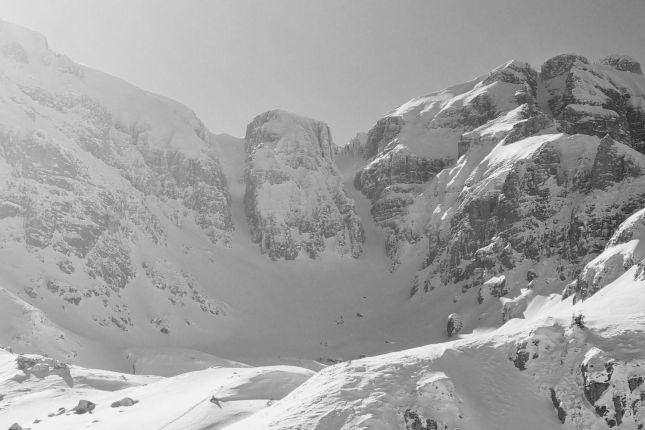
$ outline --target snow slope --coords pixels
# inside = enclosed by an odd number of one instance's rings
[[[544,297],[542,306],[525,319],[514,319],[495,331],[478,335],[468,335],[459,340],[343,363],[323,370],[276,404],[229,427],[233,429],[427,429],[442,428],[479,429],[561,429],[636,428],[643,423],[645,407],[642,402],[644,372],[645,358],[642,353],[645,343],[645,291],[643,280],[634,278],[636,266],[587,301],[572,306],[571,300],[563,302],[554,297]],[[602,397],[590,402],[592,373],[589,367],[589,357],[603,356],[599,364],[611,363],[615,371],[600,382],[608,382]],[[571,324],[571,317],[580,313],[584,315],[585,329]],[[558,407],[565,413],[564,425],[558,417]],[[595,412],[593,408],[607,406],[603,415]],[[623,410],[617,409],[613,403],[631,405]],[[612,422],[619,414],[621,424]],[[551,389],[557,399],[554,405]]]
[[[204,428],[241,429],[429,429],[433,428],[490,429],[526,428],[560,429],[638,428],[643,418],[645,325],[645,293],[642,268],[635,264],[621,276],[586,301],[574,304],[557,296],[537,297],[522,319],[513,319],[493,332],[465,335],[454,341],[341,363],[317,372],[283,366],[260,368],[213,368],[169,378],[129,375],[71,367],[68,378],[55,373],[54,366],[17,370],[16,355],[0,351],[3,401],[0,412],[1,426],[17,422],[24,424],[39,420],[32,428],[138,428],[200,429]],[[83,398],[97,404],[92,414],[77,415],[69,412]],[[140,401],[131,407],[110,408],[110,403],[128,397]],[[585,315],[582,327],[572,323],[572,316]],[[221,408],[207,401],[214,395],[220,402]],[[66,409],[61,415],[47,416],[58,413],[59,406]],[[37,356],[27,358],[46,360]]]
[[[67,369],[70,376],[66,379],[53,372],[32,367],[22,370],[15,367],[21,356],[0,351],[0,385],[3,397],[0,407],[0,427],[7,428],[16,421],[25,427],[55,429],[83,428],[102,429],[192,429],[221,428],[271,404],[285,395],[310,377],[313,372],[302,368],[279,366],[259,368],[241,367],[230,368],[214,367],[169,378],[121,374],[107,371],[91,370],[73,366]],[[89,400],[97,405],[91,413],[77,414],[72,410],[80,400]],[[111,407],[112,403],[128,397],[138,402],[131,406]],[[209,401],[214,395],[220,403],[220,407]],[[48,360],[39,356],[26,356],[39,361]]]

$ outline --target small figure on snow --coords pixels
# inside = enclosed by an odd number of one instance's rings
[[[221,400],[217,398],[213,395],[210,399],[210,402],[216,405],[220,408],[222,408],[220,401]]]

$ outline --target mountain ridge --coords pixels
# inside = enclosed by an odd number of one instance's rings
[[[13,352],[2,352],[2,389],[11,403],[0,407],[0,423],[13,424],[12,411],[60,427],[85,424],[90,415],[64,413],[46,417],[28,405],[37,391],[51,404],[58,388],[70,403],[82,396],[114,400],[111,391],[140,395],[142,401],[122,414],[137,413],[129,428],[139,427],[160,387],[168,385],[173,399],[189,379],[197,387],[189,403],[167,409],[180,418],[163,417],[166,426],[181,421],[185,428],[334,428],[476,429],[542,423],[548,428],[636,428],[643,423],[643,231],[645,200],[645,81],[638,61],[616,54],[595,63],[572,53],[549,58],[539,70],[514,59],[475,79],[405,102],[343,148],[336,147],[326,123],[278,109],[260,114],[250,122],[244,139],[211,133],[189,108],[78,64],[49,50],[43,36],[0,22],[0,171],[1,343]],[[240,413],[208,408],[209,382],[224,384]],[[68,381],[90,372],[103,382],[75,388]],[[99,401],[100,426],[110,426],[112,410]],[[66,366],[65,362],[112,369],[121,375]],[[309,368],[271,369],[247,365],[291,364]],[[248,376],[239,386],[221,382],[241,372]],[[124,372],[163,375],[137,378]]]

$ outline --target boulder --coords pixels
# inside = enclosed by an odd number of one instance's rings
[[[126,397],[118,401],[113,402],[111,405],[112,408],[121,407],[127,407],[132,406],[137,403],[138,403],[138,400],[134,400],[130,397]]]
[[[429,418],[425,418],[419,415],[419,413],[408,408],[404,413],[403,417],[405,425],[405,430],[438,430],[439,425],[435,419]]]
[[[529,269],[528,271],[527,269],[526,278],[528,282],[532,281],[538,277],[538,276],[537,272],[533,269]]]
[[[451,336],[458,334],[462,330],[463,326],[463,321],[461,315],[455,313],[451,313],[448,317],[446,328],[448,337],[453,337]]]
[[[90,401],[86,400],[79,400],[79,402],[76,407],[73,408],[73,411],[77,414],[93,413],[91,412],[96,408],[96,404]]]
[[[488,296],[499,298],[504,296],[508,294],[509,290],[507,287],[505,275],[499,275],[491,278],[484,282],[480,290],[478,301],[482,304],[485,299]]]

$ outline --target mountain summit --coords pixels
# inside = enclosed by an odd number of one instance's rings
[[[327,240],[333,238],[335,247],[342,253],[349,253],[356,258],[360,256],[364,240],[361,222],[354,209],[354,203],[346,196],[340,175],[335,166],[334,159],[337,150],[327,124],[283,111],[275,110],[258,115],[248,126],[245,141],[249,158],[246,176],[245,205],[253,241],[258,242],[263,252],[267,252],[270,258],[295,259],[302,249],[313,259],[327,248]]]

